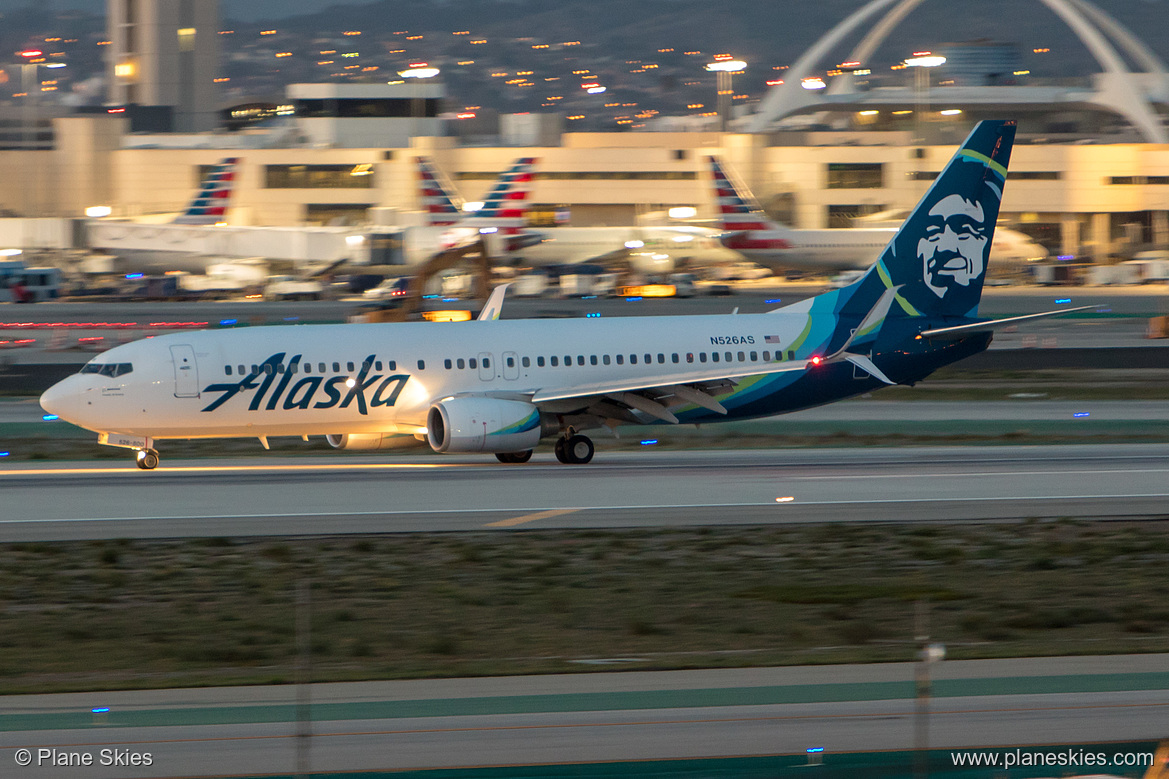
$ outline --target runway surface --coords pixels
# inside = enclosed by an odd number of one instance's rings
[[[130,461],[105,463],[9,463],[0,474],[0,542],[69,539],[242,536],[592,528],[895,521],[904,522],[1011,520],[1032,517],[1160,518],[1169,517],[1169,444],[1106,446],[968,447],[600,452],[589,466],[563,466],[542,450],[526,466],[502,465],[489,456],[267,457],[165,463],[153,472],[138,471]]]
[[[333,684],[312,686],[307,695],[311,739],[299,739],[313,771],[373,770],[701,758],[802,753],[809,747],[824,747],[827,763],[843,752],[913,749],[915,739],[913,664],[899,663],[870,666],[802,667]],[[92,753],[97,760],[104,748],[151,754],[152,766],[133,770],[93,767],[83,773],[93,777],[273,774],[294,771],[297,752],[297,687],[287,686],[6,697],[0,700],[0,759],[8,776],[65,777],[79,769],[43,767],[10,774],[18,747]],[[927,742],[934,749],[1151,740],[1165,737],[1169,702],[1169,657],[1162,655],[943,662],[934,667]]]

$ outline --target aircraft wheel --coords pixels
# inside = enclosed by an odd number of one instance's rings
[[[501,463],[512,464],[520,464],[530,461],[534,450],[527,450],[519,452],[496,453],[496,457]]]
[[[571,462],[568,458],[568,454],[565,446],[567,438],[561,437],[556,440],[554,447],[554,452],[557,459],[560,463],[568,464]]]
[[[563,448],[566,454],[566,458],[565,462],[572,464],[586,464],[590,462],[594,453],[594,446],[592,442],[588,437],[581,435],[574,435],[565,442]]]
[[[137,456],[137,465],[140,469],[149,470],[156,468],[159,463],[159,456],[156,450],[150,449],[139,450]]]

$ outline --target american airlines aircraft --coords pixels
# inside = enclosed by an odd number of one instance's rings
[[[609,261],[627,263],[633,270],[649,274],[667,273],[687,263],[710,263],[742,260],[739,254],[722,246],[718,239],[720,231],[702,227],[688,226],[632,226],[603,226],[528,228],[523,231],[529,238],[522,246],[508,249],[507,257],[521,264],[537,266]],[[458,199],[440,180],[440,176],[427,159],[419,158],[419,171],[423,203],[430,224],[458,227],[463,224],[480,224],[492,202],[491,196],[472,218],[457,219]],[[526,209],[525,197],[509,196],[521,225]]]
[[[588,463],[595,447],[582,431],[625,424],[704,423],[769,416],[832,402],[894,384],[913,384],[939,368],[986,349],[996,327],[1076,309],[989,321],[976,316],[1015,131],[1015,122],[984,121],[974,129],[872,267],[856,283],[764,314],[556,320],[499,320],[505,288],[496,289],[478,321],[461,324],[420,323],[278,326],[173,334],[117,346],[45,392],[40,403],[51,414],[98,433],[99,443],[136,450],[138,466],[150,470],[158,464],[157,442],[166,439],[257,437],[326,435],[334,448],[387,449],[407,435],[427,442],[436,452],[486,452],[506,463],[525,463],[543,438],[552,438],[561,463]]]
[[[722,164],[715,157],[708,157],[715,190],[720,226],[725,232],[721,239],[722,244],[752,261],[775,270],[791,269],[821,271],[859,270],[869,268],[881,255],[882,251],[897,231],[896,227],[865,227],[826,229],[800,229],[788,227],[770,220],[744,184],[734,182]],[[1000,229],[995,232],[992,250],[999,268],[1008,263],[1013,266],[1045,258],[1047,251],[1023,234],[1012,230]]]

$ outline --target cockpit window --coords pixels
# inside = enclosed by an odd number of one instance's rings
[[[133,368],[132,363],[127,363],[105,364],[91,362],[85,365],[81,368],[80,373],[85,374],[97,374],[111,378],[115,378],[132,372]]]

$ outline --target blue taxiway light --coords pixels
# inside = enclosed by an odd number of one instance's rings
[[[591,313],[587,313],[585,318],[598,318],[602,315],[601,314],[600,312],[595,312]]]
[[[224,319],[219,322],[220,326],[226,326],[233,325],[237,324],[238,320],[236,319]]]
[[[8,451],[3,451],[1,452],[0,453],[0,457],[6,457],[10,456],[10,452]]]
[[[658,439],[648,439],[640,441],[640,445],[645,446],[654,445],[658,443]]]
[[[806,748],[806,752],[810,754],[821,753],[825,750],[823,747],[816,747],[814,748]]]
[[[766,305],[767,304],[778,303],[782,302],[780,298],[776,298],[774,299],[769,299],[765,300]]]
[[[59,415],[47,414],[42,415],[42,420],[47,422],[50,421],[54,421],[59,419]]]
[[[125,277],[127,279],[137,279],[145,277],[143,273],[132,273],[130,274],[126,274]]]
[[[628,302],[641,301],[643,298],[639,296],[634,296],[636,297],[630,297],[624,298]]]
[[[1090,412],[1077,412],[1073,414],[1073,417],[1078,418],[1085,418],[1090,416]]]
[[[283,321],[299,321],[300,317],[298,316],[289,316],[283,318]]]
[[[1068,303],[1072,302],[1070,298],[1063,298],[1059,299],[1056,299],[1055,302],[1057,304],[1061,304]]]
[[[91,709],[92,714],[109,713],[110,711],[110,707],[96,707]]]

